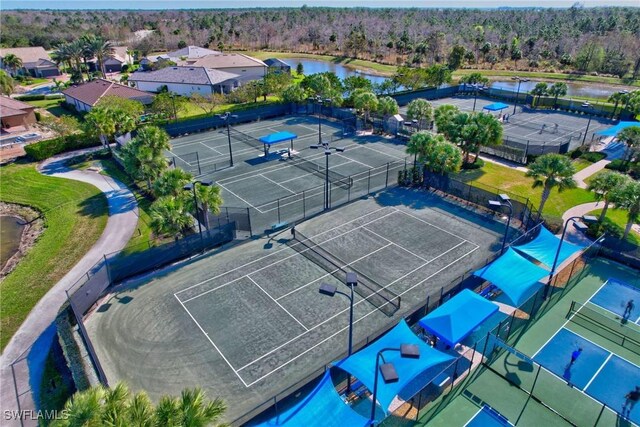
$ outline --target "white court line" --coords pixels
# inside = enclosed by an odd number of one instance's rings
[[[564,328],[568,331],[588,342],[595,346],[600,348],[607,352],[612,353],[612,351],[611,351],[606,348],[587,338],[572,330],[568,328]],[[640,366],[617,354],[614,354],[614,356],[640,369]]]
[[[207,145],[201,142],[198,143],[202,145],[205,147],[210,150],[214,151],[214,152],[218,153],[219,156],[222,156],[223,154],[214,148]]]
[[[428,260],[408,249],[407,249],[401,245],[397,244],[381,235],[366,227],[364,229],[382,239],[392,244],[402,250],[422,260],[423,261],[427,262]]]
[[[285,312],[292,318],[301,326],[302,326],[305,331],[306,331],[310,330],[303,324],[292,314],[285,308],[275,299],[259,285],[250,275],[246,275],[247,278],[264,293],[274,302]]]
[[[246,387],[250,387],[247,384],[238,373],[224,355],[201,326],[190,312],[184,305],[177,296],[178,295],[174,295],[180,304],[187,313],[192,320],[205,336],[207,339],[231,369],[240,380]]]
[[[475,245],[475,246],[479,247],[478,245],[463,238],[462,237],[455,234],[433,224],[425,220],[407,212],[400,210],[397,211],[401,213],[411,217],[424,223],[439,230],[444,232],[461,240]]]
[[[480,413],[481,412],[482,412],[484,408],[483,407],[479,407],[481,408],[467,421],[463,427],[467,427]]]
[[[222,184],[218,182],[218,183],[215,184],[223,188],[223,189],[239,199],[245,203],[250,207],[257,210],[257,211],[262,214],[266,213],[262,211],[261,210],[238,195],[226,187]]]
[[[292,194],[296,194],[295,192],[277,182],[269,178],[262,174],[258,174],[258,175],[267,180],[277,185]]]
[[[307,248],[286,257],[282,259],[276,261],[269,265],[265,266],[246,274],[246,275],[232,280],[217,287],[213,288],[195,296],[188,299],[184,300],[185,303],[200,297],[229,285],[239,280],[243,277],[247,276],[271,267],[282,262],[299,255],[302,255],[301,252],[305,252],[312,249],[311,248]],[[365,225],[355,228],[344,233],[326,240],[322,243],[334,240],[345,235],[358,230]],[[384,218],[394,213],[392,212],[370,222],[374,222]],[[318,244],[314,244],[312,248],[320,245]],[[297,246],[302,243],[296,243]]]
[[[334,153],[338,155],[337,156],[348,160],[349,161],[341,164],[334,165],[334,167],[338,167],[349,163],[356,163],[360,164],[364,166],[368,169],[373,169],[374,167],[370,165],[356,160],[339,153]]]
[[[202,281],[177,292],[173,294],[176,295],[207,283],[218,278],[240,269],[243,269],[248,266],[257,262],[265,259],[284,251],[288,251],[289,247],[283,247],[283,248],[237,267],[215,276]],[[376,214],[383,210],[388,210],[388,207],[383,207],[368,213],[363,216],[356,218],[317,234],[314,237],[323,235],[333,231],[343,226],[362,219],[365,217]],[[252,273],[259,271],[269,266],[266,266],[252,272]],[[376,221],[380,218],[377,218],[372,221]],[[291,258],[289,256],[283,259]],[[392,208],[394,212],[396,210]],[[332,240],[330,239],[326,241]]]
[[[264,375],[247,385],[249,387],[267,377],[301,357],[305,354],[332,338],[337,335],[348,329],[349,325],[339,330],[333,334],[312,346],[307,349],[276,368],[272,371]],[[473,252],[478,249],[475,248],[452,262],[436,272],[399,294],[401,296],[412,290],[450,266],[456,263]],[[354,324],[374,313],[378,311],[378,309],[374,309],[360,318],[354,321]],[[383,306],[387,304],[386,302]]]
[[[582,389],[586,391],[591,384],[595,379],[600,372],[608,362],[611,358],[613,356],[613,352],[609,352],[609,354],[605,360],[597,370],[592,377],[584,387],[585,388]]]
[[[403,160],[406,158],[404,157],[399,157],[393,154],[387,153],[383,151],[375,149],[371,147],[366,144],[361,145],[359,144],[357,148],[361,148],[370,150],[378,153],[387,157],[391,157],[395,160]],[[398,154],[403,153],[400,151],[398,151]]]
[[[194,166],[191,163],[185,160],[181,157],[175,153],[170,150],[167,150],[167,152],[171,154],[173,156],[177,158],[178,158],[185,163],[190,166]]]

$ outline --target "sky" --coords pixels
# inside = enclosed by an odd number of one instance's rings
[[[314,6],[353,7],[411,7],[460,8],[533,7],[551,7],[568,8],[577,0],[421,0],[313,0],[193,0],[189,1],[181,0],[137,0],[133,1],[113,0],[0,0],[0,10],[5,9],[154,9],[236,8],[251,7],[299,7],[303,5]],[[640,0],[582,0],[581,2],[585,7],[606,6],[627,6],[640,7]]]

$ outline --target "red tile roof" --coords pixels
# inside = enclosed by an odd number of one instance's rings
[[[64,94],[81,102],[88,105],[93,106],[104,96],[117,96],[123,98],[138,100],[143,103],[150,103],[153,97],[153,94],[113,82],[102,79],[97,79],[78,86],[72,86],[62,92]]]

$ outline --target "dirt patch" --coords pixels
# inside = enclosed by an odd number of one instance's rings
[[[0,281],[10,273],[17,265],[21,259],[25,256],[28,251],[36,242],[45,229],[44,222],[40,213],[32,208],[22,205],[0,202],[0,215],[7,215],[20,218],[26,224],[22,233],[19,247],[15,254],[8,260],[0,272]]]

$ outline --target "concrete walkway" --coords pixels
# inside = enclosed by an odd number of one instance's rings
[[[74,267],[56,284],[47,292],[33,309],[11,340],[0,357],[0,400],[3,412],[0,416],[2,426],[20,426],[19,419],[8,420],[6,411],[18,410],[18,399],[22,410],[36,410],[32,394],[39,385],[39,375],[53,335],[51,326],[61,306],[66,300],[66,291],[95,264],[102,260],[104,254],[120,250],[125,247],[136,228],[138,219],[138,207],[134,196],[125,185],[109,177],[90,171],[73,170],[64,166],[65,160],[83,153],[95,150],[95,148],[69,153],[46,160],[39,167],[40,172],[47,175],[76,180],[91,184],[101,190],[108,197],[109,217],[103,233],[96,243]],[[25,426],[37,425],[37,421],[28,419],[28,414],[23,421]],[[22,362],[12,366],[13,361],[19,358]]]
[[[585,180],[603,169],[613,160],[623,158],[626,148],[625,144],[613,141],[613,137],[607,139],[595,146],[595,151],[607,154],[607,158],[592,164],[573,175],[574,180],[579,188],[586,189],[588,185]]]

